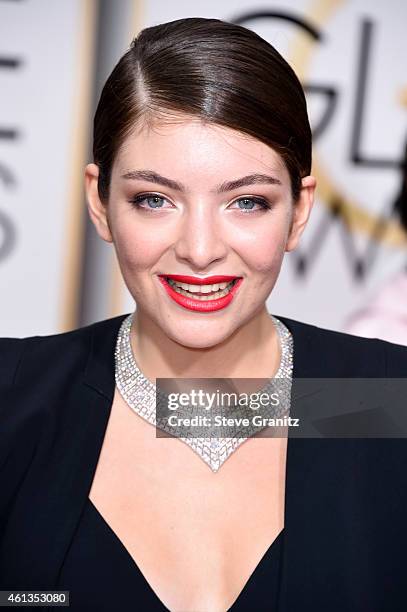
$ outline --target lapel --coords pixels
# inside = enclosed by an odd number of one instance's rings
[[[308,555],[315,545],[318,535],[317,517],[311,512],[307,511],[312,505],[316,492],[320,493],[323,489],[323,484],[320,480],[320,474],[315,468],[318,464],[318,448],[315,444],[310,444],[310,440],[292,437],[292,431],[289,427],[288,434],[286,468],[284,543],[280,568],[280,581],[279,610],[289,612],[296,609],[299,594],[297,586],[305,580],[311,580],[315,586],[315,577],[310,575],[314,569],[309,561]],[[313,360],[315,356],[312,336],[309,332],[310,328],[289,319],[277,316],[286,325],[292,334],[294,347],[293,368],[293,385],[292,392],[295,396],[295,379],[312,376]],[[290,416],[298,418],[298,404],[293,400],[290,410]]]
[[[48,338],[49,355],[58,347],[61,359],[48,371],[48,376],[15,390],[14,410],[24,412],[23,408],[41,416],[42,434],[14,501],[4,533],[0,554],[0,587],[16,589],[46,589],[57,585],[59,573],[87,499],[99,457],[111,409],[114,391],[114,353],[115,339],[121,322],[125,315],[73,331],[78,340],[71,342],[72,332]],[[73,360],[77,365],[75,371],[66,372],[67,364]],[[40,359],[42,369],[47,362]],[[72,345],[76,350],[72,356]]]
[[[374,441],[354,438],[319,438],[312,429],[309,437],[293,437],[293,429],[289,428],[287,452],[285,507],[285,531],[280,573],[279,612],[297,612],[312,604],[314,609],[344,610],[359,600],[361,606],[356,609],[376,609],[374,605],[365,607],[369,593],[374,599],[371,578],[372,557],[368,557],[369,548],[366,544],[366,516],[376,511],[366,507],[366,486],[369,463],[366,459]],[[358,376],[351,345],[347,344],[346,351],[339,343],[348,336],[331,334],[312,326],[278,316],[290,330],[294,339],[293,395],[290,414],[293,418],[312,413],[312,401],[298,399],[301,395],[300,379],[341,378]],[[298,383],[296,394],[296,378]]]

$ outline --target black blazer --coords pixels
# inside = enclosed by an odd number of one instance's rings
[[[53,589],[90,489],[100,452],[114,394],[114,346],[119,327],[126,314],[69,332],[41,337],[0,339],[0,589]],[[407,610],[406,574],[407,570],[407,445],[405,439],[302,439],[288,434],[284,551],[281,569],[282,584],[279,611],[290,612],[309,610],[325,612],[347,611],[392,612]],[[407,377],[407,348],[377,340],[363,339],[279,317],[292,332],[294,339],[294,377]],[[290,413],[295,417],[297,409],[294,401]]]

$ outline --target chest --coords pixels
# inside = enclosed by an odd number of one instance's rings
[[[284,526],[284,506],[286,438],[254,438],[246,441],[229,457],[217,473],[213,473],[192,449],[180,440],[172,438],[157,438],[154,427],[132,412],[116,392],[108,425],[89,497],[105,520],[121,541],[158,597],[171,610],[226,610],[232,605],[263,556]]]

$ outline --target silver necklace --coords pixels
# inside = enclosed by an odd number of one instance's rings
[[[231,454],[244,442],[259,431],[259,427],[253,428],[235,429],[232,437],[219,437],[219,433],[214,437],[181,437],[176,428],[170,427],[167,423],[157,422],[156,415],[157,401],[166,401],[168,396],[159,389],[149,380],[140,371],[134,358],[130,340],[130,332],[134,313],[130,313],[122,323],[117,338],[115,353],[115,376],[116,384],[121,395],[131,409],[144,419],[159,429],[177,437],[190,446],[215,473]],[[291,393],[293,362],[293,339],[291,333],[283,323],[270,314],[278,332],[281,348],[281,358],[278,370],[275,375],[260,392],[276,392],[276,384],[280,398],[278,408],[274,409],[273,417],[289,416]],[[242,438],[242,431],[248,436]]]

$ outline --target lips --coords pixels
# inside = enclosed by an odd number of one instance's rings
[[[174,281],[182,282],[188,284],[207,285],[212,284],[216,284],[224,282],[230,282],[240,277],[235,276],[221,275],[216,275],[205,277],[206,278],[184,275],[159,275],[163,278],[168,278]]]
[[[181,275],[159,275],[159,279],[170,299],[178,305],[190,311],[202,312],[211,312],[223,309],[231,303],[239,288],[243,281],[243,277],[220,275],[208,277],[204,279],[197,277]],[[191,297],[183,295],[175,291],[169,283],[167,279],[189,284],[197,284],[201,285],[218,283],[236,281],[227,294],[222,297],[215,299],[210,299],[206,301],[202,301],[198,299],[194,299],[191,293]]]

